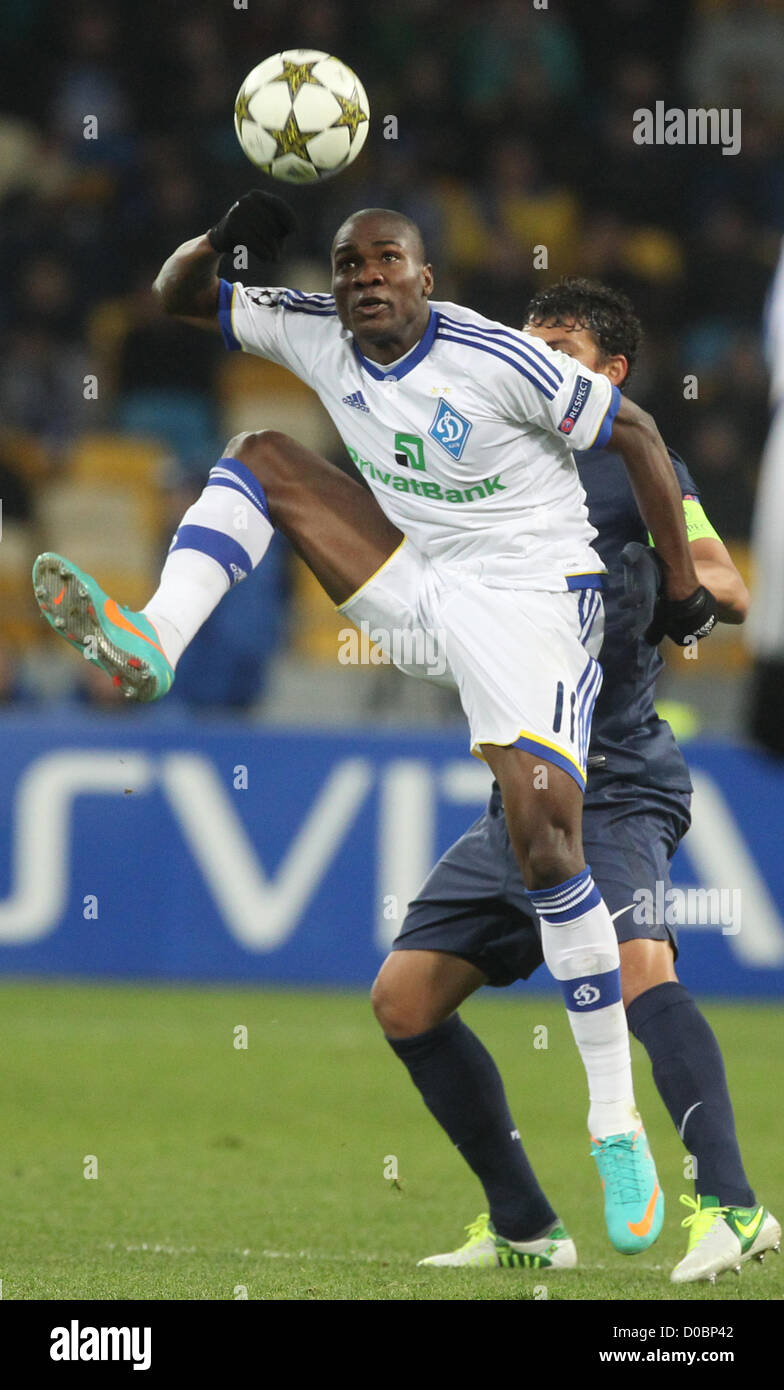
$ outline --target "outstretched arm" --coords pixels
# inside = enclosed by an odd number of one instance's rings
[[[221,331],[217,316],[219,289],[218,267],[221,255],[241,248],[265,260],[278,260],[283,243],[296,226],[294,215],[283,199],[261,190],[253,190],[236,201],[221,220],[205,234],[181,245],[165,263],[154,282],[153,289],[164,311],[198,325]]]
[[[217,316],[219,285],[218,269],[221,253],[214,248],[207,233],[184,243],[166,260],[153,285],[153,291],[161,307],[165,312],[220,332],[220,328]]]

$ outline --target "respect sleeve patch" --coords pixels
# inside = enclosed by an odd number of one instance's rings
[[[564,416],[559,425],[559,431],[565,434],[571,433],[591,391],[591,381],[581,375],[577,380],[572,396]]]

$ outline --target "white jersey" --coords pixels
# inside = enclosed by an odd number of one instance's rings
[[[451,303],[432,303],[428,327],[417,345],[398,362],[383,367],[362,356],[351,333],[341,325],[332,296],[281,288],[252,288],[221,282],[219,317],[228,347],[241,348],[287,367],[314,390],[334,422],[352,460],[373,491],[384,512],[424,554],[444,565],[467,567],[491,586],[559,591],[596,586],[605,567],[590,544],[595,537],[571,450],[604,446],[622,397],[606,376],[594,373],[536,338]]]

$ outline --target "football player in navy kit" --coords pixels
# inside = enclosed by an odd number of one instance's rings
[[[595,544],[607,568],[605,637],[601,657],[605,677],[592,722],[583,823],[585,857],[612,915],[620,949],[623,998],[629,1025],[650,1056],[656,1085],[684,1144],[696,1159],[695,1200],[687,1196],[688,1251],[671,1275],[676,1283],[709,1278],[779,1245],[780,1225],[757,1201],[743,1169],[721,1054],[712,1030],[676,974],[677,943],[674,930],[640,907],[659,883],[669,888],[669,861],[689,825],[690,778],[672,732],[653,707],[654,682],[663,664],[657,648],[667,626],[658,599],[658,566],[621,457],[607,450],[575,454],[597,539]],[[458,1250],[421,1261],[427,1265],[568,1267],[576,1263],[575,1247],[542,1191],[523,1150],[494,1061],[455,1011],[481,985],[504,986],[529,975],[543,962],[536,921],[510,845],[499,788],[495,783],[486,812],[442,857],[413,903],[372,990],[374,1010],[388,1041],[407,1066],[427,1105],[484,1185],[489,1210],[468,1227],[468,1241]],[[639,346],[641,327],[627,298],[595,282],[571,278],[536,295],[525,318],[528,331],[622,387],[627,381]],[[713,593],[721,622],[743,623],[749,597],[740,575],[700,505],[698,489],[682,459],[670,452],[681,488],[689,540],[699,580]]]

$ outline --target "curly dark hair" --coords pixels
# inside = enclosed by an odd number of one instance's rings
[[[629,367],[624,388],[630,379],[642,338],[642,326],[629,299],[625,294],[598,281],[576,276],[565,276],[557,283],[541,290],[531,298],[524,321],[538,327],[545,323],[557,325],[575,322],[591,332],[604,358],[620,354],[626,357]]]

